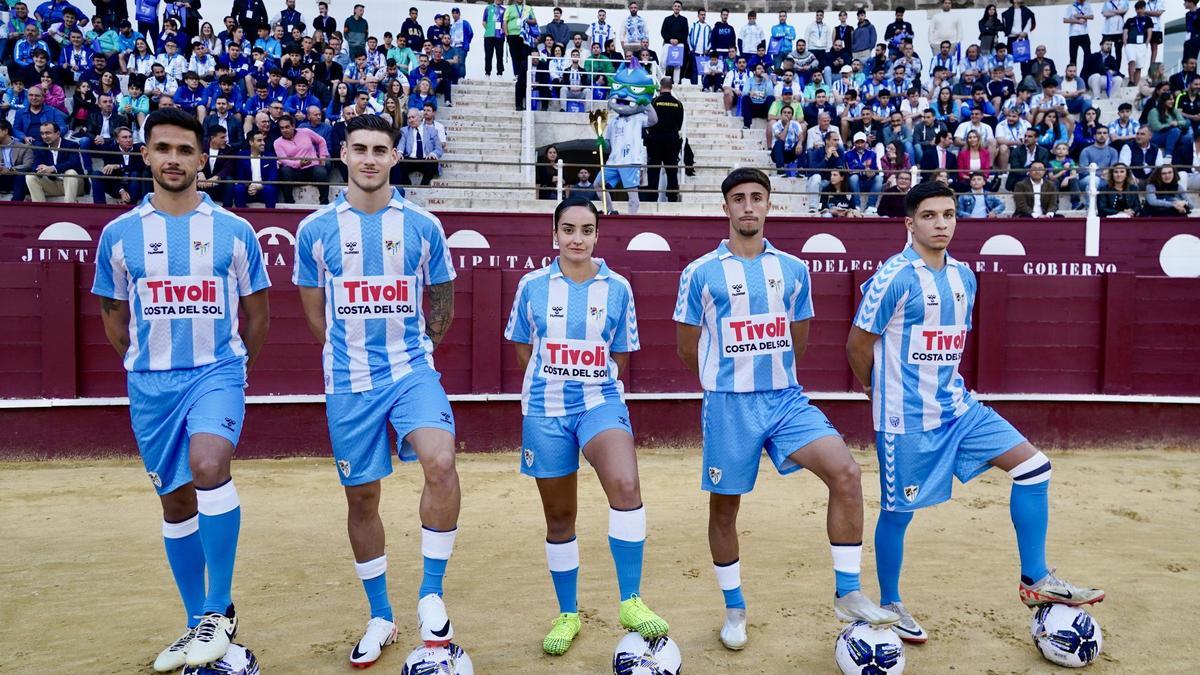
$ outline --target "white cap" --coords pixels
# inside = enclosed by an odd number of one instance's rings
[[[842,73],[852,73],[853,71],[851,66],[847,65],[843,65],[840,70],[839,72]]]
[[[867,141],[867,135],[861,131],[856,133],[853,137],[853,142],[861,141]]]

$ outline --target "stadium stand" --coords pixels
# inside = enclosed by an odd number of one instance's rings
[[[580,191],[601,190],[595,131],[587,113],[602,107],[615,70],[642,67],[654,81],[671,76],[671,95],[683,112],[647,135],[664,170],[641,170],[642,214],[703,214],[717,208],[719,179],[734,165],[771,169],[777,213],[852,217],[888,214],[898,172],[914,171],[913,180],[946,179],[960,192],[961,216],[1084,214],[1090,187],[1099,193],[1094,209],[1103,214],[1193,213],[1200,188],[1200,83],[1194,61],[1200,46],[1200,17],[1194,6],[1182,12],[1162,0],[1027,7],[1019,0],[994,12],[942,2],[874,3],[864,12],[763,12],[753,20],[734,2],[728,12],[654,3],[635,15],[629,5],[600,2],[562,6],[474,5],[447,13],[448,4],[420,2],[420,16],[403,20],[380,2],[367,3],[360,21],[351,3],[237,2],[227,17],[194,0],[161,3],[118,0],[21,2],[3,0],[0,32],[1,146],[0,188],[14,200],[133,201],[149,186],[145,168],[137,158],[141,121],[154,108],[170,104],[197,113],[210,137],[205,190],[224,204],[274,206],[295,192],[294,207],[311,208],[319,199],[313,180],[342,181],[337,160],[346,115],[377,114],[412,128],[395,179],[415,202],[440,210],[546,211],[588,172]],[[1109,191],[1109,165],[1127,164],[1134,182]],[[294,114],[296,122],[282,139],[278,120]],[[936,132],[944,128],[952,136],[939,151]],[[320,164],[297,169],[306,152]],[[1098,127],[1108,128],[1109,141],[1096,143]],[[1034,139],[1024,149],[1024,127],[1032,127]],[[419,139],[424,157],[413,157]]]

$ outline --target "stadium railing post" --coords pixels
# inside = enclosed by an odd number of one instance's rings
[[[1093,162],[1088,167],[1091,180],[1088,181],[1088,201],[1085,236],[1085,257],[1099,257],[1100,233],[1100,221],[1097,208],[1098,184],[1098,165]]]

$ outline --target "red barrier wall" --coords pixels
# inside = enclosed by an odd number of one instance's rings
[[[1097,264],[1083,255],[1082,221],[962,221],[954,247],[957,256],[979,267],[979,299],[963,368],[969,387],[987,393],[1200,395],[1200,281],[1133,274],[1158,274],[1158,253],[1169,238],[1200,231],[1200,222],[1185,220],[1105,221],[1100,257],[1123,272],[1103,274],[1071,267]],[[3,207],[0,233],[0,399],[92,398],[124,396],[124,374],[102,331],[97,300],[90,294],[92,252],[100,227],[121,210],[43,205]],[[441,217],[449,234],[470,230],[488,240],[489,248],[457,248],[456,320],[434,357],[448,392],[456,394],[518,393],[521,381],[514,354],[500,337],[519,277],[551,258],[548,215],[446,214]],[[678,272],[687,261],[712,248],[728,226],[721,219],[624,217],[604,219],[599,253],[632,282],[638,306],[642,344],[625,375],[629,393],[695,392],[699,385],[675,357],[673,311]],[[904,246],[898,222],[773,219],[767,226],[773,243],[807,260],[813,271],[815,317],[808,352],[799,367],[799,379],[809,391],[844,392],[855,388],[842,350],[859,287],[875,264]],[[308,334],[290,277],[292,248],[289,238],[303,212],[250,210],[246,214],[258,229],[273,280],[271,335],[250,380],[250,394],[315,394],[321,390],[319,349]],[[1139,437],[1161,440],[1194,436],[1200,406],[1136,406],[1033,403],[998,403],[997,407],[1040,425],[1052,424],[1045,437],[1064,443],[1096,442],[1138,429]],[[87,407],[39,410],[0,409],[0,454],[132,448],[124,409]],[[262,454],[297,452],[295,431],[303,427],[324,438],[320,405],[252,405],[245,439]],[[513,402],[458,402],[460,437],[470,448],[512,447],[518,432],[519,410]],[[695,440],[695,402],[635,400],[631,406],[641,439]],[[820,404],[852,439],[869,440],[869,417],[861,401],[825,401]],[[969,256],[995,234],[1009,234],[1023,242],[1028,256]],[[837,231],[846,254],[802,253],[811,236]],[[627,251],[628,243],[643,232],[658,232],[670,251]],[[1021,273],[1053,262],[1066,273],[1045,277]]]

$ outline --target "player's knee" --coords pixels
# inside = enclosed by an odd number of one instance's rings
[[[828,484],[831,494],[837,497],[849,499],[861,499],[861,469],[855,460],[849,459],[831,472]]]
[[[172,492],[160,497],[164,520],[173,523],[184,521],[197,513],[198,509],[194,487],[190,485],[185,485]]]
[[[457,477],[454,452],[450,451],[439,452],[422,462],[426,482],[435,485],[449,485],[457,482]]]
[[[206,455],[198,457],[193,457],[190,463],[195,485],[200,488],[210,488],[218,486],[229,479],[229,468],[228,461],[223,458],[212,455]]]
[[[721,527],[734,527],[736,524],[737,517],[740,504],[740,500],[723,495],[714,495],[710,501],[710,522],[715,525]]]
[[[636,508],[641,504],[640,489],[638,478],[635,474],[627,476],[618,476],[611,483],[610,505],[615,508],[626,510]]]

